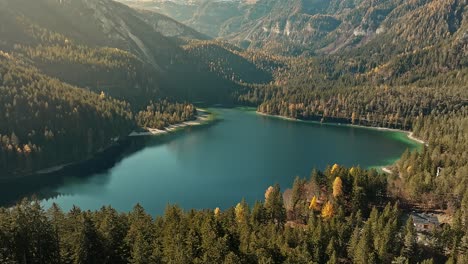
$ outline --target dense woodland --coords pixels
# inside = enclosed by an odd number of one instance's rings
[[[162,101],[155,103],[151,103],[147,107],[145,111],[141,111],[137,114],[136,118],[137,122],[140,127],[146,127],[153,128],[162,129],[168,126],[186,121],[195,119],[197,112],[196,108],[191,104],[186,104],[170,103],[167,101]]]
[[[97,94],[65,84],[57,80],[45,76],[33,69],[20,66],[2,56],[0,60],[0,109],[0,133],[2,137],[0,148],[2,175],[19,168],[26,171],[41,167],[45,164],[58,164],[88,155],[107,146],[113,138],[122,136],[133,128],[133,117],[127,103],[108,98],[103,94]]]
[[[129,103],[114,99],[103,92],[97,93],[71,86],[42,74],[35,69],[17,62],[7,53],[0,53],[0,162],[2,170],[0,175],[4,177],[14,174],[22,174],[57,165],[87,158],[111,145],[118,139],[127,135],[140,125],[162,128],[168,125],[193,119],[197,113],[193,105],[172,103],[167,100],[150,104],[145,111],[135,114]]]
[[[275,58],[286,63],[274,73],[275,82],[268,85],[255,85],[249,90],[238,97],[241,103],[256,106],[259,112],[293,118],[326,122],[336,122],[358,125],[391,128],[413,131],[415,136],[425,141],[427,145],[422,152],[406,153],[394,169],[396,178],[391,184],[394,196],[405,199],[409,203],[420,204],[427,208],[458,208],[468,187],[466,183],[467,170],[466,165],[468,160],[466,152],[468,129],[467,118],[468,94],[466,62],[452,61],[454,70],[434,75],[429,68],[432,63],[417,65],[402,76],[396,77],[379,85],[373,79],[361,78],[359,74],[349,72],[340,76],[330,77],[340,64],[331,63],[330,69],[320,74],[324,65],[329,65],[322,60],[318,63],[314,59],[302,60],[299,64],[280,57]],[[424,72],[424,78],[411,78],[416,76],[415,69],[419,72]],[[306,60],[308,67],[300,67]]]
[[[418,235],[414,228],[411,218],[404,217],[397,204],[382,204],[386,185],[386,176],[373,171],[365,171],[356,167],[348,169],[335,165],[324,172],[313,172],[310,180],[296,179],[288,200],[284,200],[279,185],[269,187],[265,193],[265,201],[258,201],[252,208],[243,200],[233,208],[209,210],[185,211],[176,206],[168,205],[164,215],[154,218],[146,213],[142,207],[137,204],[130,213],[120,213],[110,207],[104,207],[98,211],[84,211],[76,207],[65,213],[57,205],[45,210],[36,202],[25,201],[10,209],[0,209],[0,262],[5,263],[425,263],[467,263],[468,235],[466,226],[468,215],[468,199],[464,199],[462,209],[456,212],[453,223],[426,235],[431,242],[425,245],[417,243]]]
[[[447,208],[453,210],[460,207],[460,203],[467,197],[468,184],[467,180],[468,170],[468,158],[467,154],[468,138],[468,109],[466,105],[460,111],[456,111],[431,115],[417,120],[414,126],[414,134],[418,137],[426,140],[427,144],[421,152],[405,152],[396,166],[399,176],[392,185],[396,195],[421,204],[428,208]]]

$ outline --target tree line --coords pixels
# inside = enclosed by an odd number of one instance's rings
[[[265,193],[265,200],[256,202],[252,207],[243,200],[234,207],[223,209],[185,211],[174,205],[169,205],[162,216],[153,217],[147,214],[141,205],[136,205],[131,212],[121,213],[108,206],[96,211],[86,211],[74,206],[69,212],[64,212],[55,204],[46,210],[36,201],[24,201],[9,209],[0,208],[0,262],[5,263],[425,263],[465,263],[467,259],[467,235],[468,200],[464,201],[462,209],[457,212],[452,224],[436,230],[429,234],[433,242],[425,245],[417,242],[417,235],[411,218],[405,219],[397,204],[385,204],[379,199],[385,188],[385,177],[374,170],[368,171],[357,167],[349,168],[333,165],[322,172],[314,171],[309,180],[297,178],[289,196],[281,192],[279,185],[270,186]]]
[[[417,120],[413,129],[414,135],[425,140],[428,144],[420,151],[406,151],[396,165],[396,169],[398,177],[392,183],[398,195],[408,200],[425,206],[431,208],[437,208],[448,209],[452,212],[461,206],[462,201],[468,199],[466,192],[468,188],[466,177],[468,174],[467,153],[468,137],[467,133],[468,123],[468,109],[465,105],[460,111],[452,111],[434,114]]]
[[[168,126],[186,121],[193,120],[196,118],[197,112],[196,108],[191,104],[186,103],[182,104],[178,103],[171,103],[166,100],[163,100],[155,103],[151,102],[144,111],[140,111],[136,116],[137,124],[141,127],[148,127],[153,128],[162,129]]]

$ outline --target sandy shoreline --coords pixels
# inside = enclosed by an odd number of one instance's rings
[[[382,131],[387,131],[405,133],[408,139],[409,139],[420,144],[422,144],[428,146],[428,143],[421,139],[415,137],[413,132],[404,130],[398,129],[379,127],[374,127],[358,125],[351,124],[331,123],[326,123],[326,122],[322,124],[329,124],[343,126],[356,127],[361,128],[372,129]],[[259,115],[278,118],[291,121],[300,121],[311,122],[321,124],[320,122],[316,121],[310,121],[294,118],[286,117],[278,115],[273,115],[264,113],[257,111],[255,112]],[[393,172],[390,168],[393,164],[391,165],[383,166],[379,167],[383,172],[389,174],[393,174]]]
[[[208,122],[211,117],[211,113],[203,109],[197,109],[199,112],[195,120],[188,121],[166,127],[164,130],[155,129],[151,128],[144,128],[148,131],[142,132],[138,132],[134,131],[129,134],[128,137],[145,136],[151,136],[165,134],[170,133],[182,128],[190,126],[195,126],[202,125]],[[63,170],[67,166],[76,164],[83,161],[78,161],[74,162],[60,164],[55,166],[42,169],[33,172],[26,175],[18,176],[19,177],[14,177],[15,179],[27,177],[34,175],[48,174],[56,172]],[[0,180],[7,180],[11,178],[0,178]]]
[[[307,120],[303,120],[295,118],[287,117],[279,115],[273,115],[264,113],[257,111],[256,110],[256,114],[264,116],[273,117],[282,119],[292,121],[305,121]]]
[[[382,131],[387,131],[405,133],[409,139],[416,142],[420,144],[423,144],[427,146],[427,142],[418,138],[414,137],[414,133],[410,131],[407,131],[399,129],[388,128],[382,127],[378,127],[366,126],[350,124],[345,124],[329,122],[324,122],[323,124],[328,124],[334,125],[345,126],[361,128],[372,129]],[[255,112],[258,114],[264,116],[279,118],[281,119],[293,121],[299,121],[310,122],[314,123],[321,124],[320,122],[316,121],[310,121],[301,119],[286,117],[278,115],[273,115],[264,113],[257,111]]]
[[[72,163],[65,163],[67,164],[63,164],[51,167],[37,171],[36,174],[47,174],[59,171],[66,167],[66,166],[74,164]]]
[[[391,174],[393,173],[392,170],[391,170],[387,167],[381,167],[381,170],[386,173]]]

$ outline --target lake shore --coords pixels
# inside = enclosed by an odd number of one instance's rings
[[[198,113],[195,120],[186,121],[178,124],[171,125],[163,129],[149,128],[143,128],[147,131],[139,132],[135,131],[131,132],[128,136],[130,137],[147,136],[154,136],[171,133],[183,128],[193,126],[197,126],[205,124],[212,120],[212,114],[207,111],[199,109],[197,109]]]
[[[67,166],[74,164],[72,163],[66,163],[64,164],[63,164],[47,168],[43,169],[40,170],[35,172],[35,174],[47,174],[59,171],[63,169]]]
[[[197,108],[198,113],[195,120],[186,121],[178,124],[171,125],[162,130],[151,128],[144,128],[148,131],[140,132],[132,131],[128,136],[129,138],[133,137],[146,136],[154,136],[166,134],[174,132],[187,127],[203,125],[208,123],[214,119],[214,114],[211,113],[204,109]],[[101,150],[96,153],[92,157],[82,160],[60,164],[50,167],[40,169],[26,174],[20,175],[20,174],[9,177],[4,178],[0,177],[0,181],[8,181],[8,180],[25,178],[37,175],[46,175],[56,173],[61,171],[65,169],[70,166],[76,165],[91,159],[99,153],[103,152],[112,147],[116,144],[118,140],[115,140],[113,144],[104,149]]]
[[[380,127],[374,127],[358,125],[350,124],[345,124],[330,122],[326,122],[322,123],[317,121],[310,121],[296,118],[292,118],[279,115],[274,115],[263,113],[264,112],[255,111],[258,115],[277,118],[290,121],[303,122],[331,125],[340,126],[344,126],[361,128],[370,129],[381,131],[386,131],[393,132],[404,133],[408,139],[422,145],[428,146],[427,142],[421,139],[415,137],[413,131],[407,131],[399,129],[388,128]],[[377,167],[377,169],[385,173],[390,174],[394,173],[391,168],[394,164],[390,164],[383,166]]]
[[[388,174],[392,174],[394,172],[388,167],[381,167],[381,170],[386,173]]]
[[[344,126],[362,128],[377,130],[382,131],[387,131],[394,132],[405,133],[409,139],[416,142],[420,144],[423,144],[427,146],[428,143],[421,139],[415,137],[413,132],[399,129],[388,128],[382,127],[377,127],[358,125],[350,124],[346,124],[331,122],[326,122],[322,123],[317,121],[312,121],[295,118],[292,118],[279,115],[275,115],[267,114],[262,112],[256,111],[256,114],[264,116],[272,117],[291,121],[304,122],[314,123],[319,124],[333,125],[340,126]]]

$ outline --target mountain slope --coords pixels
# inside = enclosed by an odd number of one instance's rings
[[[241,46],[268,50],[273,53],[280,53],[289,55],[312,54],[331,54],[346,50],[358,48],[374,40],[383,39],[396,42],[403,40],[416,43],[421,48],[452,36],[458,32],[466,33],[466,0],[412,0],[408,1],[398,0],[348,0],[344,1],[332,0],[290,0],[286,1],[276,0],[243,1],[239,0],[227,1],[192,1],[185,4],[177,2],[162,1],[156,0],[150,1],[126,0],[134,5],[156,9],[200,30],[215,37],[222,37]],[[179,16],[177,11],[188,9],[192,10],[184,16]],[[223,9],[230,9],[230,12],[217,12]],[[205,32],[203,27],[212,27]]]
[[[107,46],[129,51],[158,68],[162,69],[164,65],[177,50],[173,43],[140,19],[138,13],[124,5],[112,1],[102,0],[81,0],[77,1],[65,0],[61,1],[49,0],[40,0],[36,1],[26,0],[11,1],[3,0],[2,16],[24,17],[32,24],[63,35],[78,42],[90,46]],[[157,44],[157,49],[153,48]]]
[[[268,82],[272,76],[228,48],[216,43],[203,51],[210,55],[208,59],[188,47],[208,37],[169,18],[152,12],[138,11],[111,0],[0,0],[0,100],[3,104],[0,108],[0,159],[1,175],[18,173],[22,174],[46,167],[87,158],[95,153],[113,144],[113,139],[126,135],[140,124],[155,124],[159,127],[193,117],[194,111],[189,114],[183,112],[192,105],[173,103],[177,101],[202,101],[210,103],[232,103],[234,96],[250,82]],[[253,77],[262,72],[261,78],[246,78],[243,83],[231,76],[247,76],[243,66]],[[215,67],[211,67],[213,61],[225,63]],[[156,105],[159,110],[149,111]],[[218,51],[210,54],[211,49]]]
[[[141,14],[141,18],[147,23],[152,26],[154,30],[162,34],[167,37],[176,38],[186,40],[192,40],[196,39],[201,40],[207,40],[211,38],[197,31],[180,23],[173,19],[159,13],[147,10],[142,9],[137,11]]]
[[[134,10],[122,4],[109,0],[80,0],[74,1],[36,0],[0,0],[2,7],[0,11],[0,49],[26,57],[39,69],[49,75],[77,86],[86,87],[97,92],[103,91],[117,98],[131,102],[133,107],[145,107],[149,100],[164,97],[170,97],[182,100],[224,102],[228,101],[233,90],[239,89],[239,85],[212,72],[206,72],[198,59],[179,46],[193,39],[209,39],[207,37],[162,15],[151,12]]]
[[[123,102],[69,85],[52,78],[45,76],[32,67],[18,63],[16,58],[9,54],[0,51],[0,117],[0,161],[1,169],[0,178],[19,168],[25,172],[46,166],[50,166],[76,159],[86,157],[90,154],[109,145],[113,138],[124,136],[134,127],[133,116],[128,103]]]

